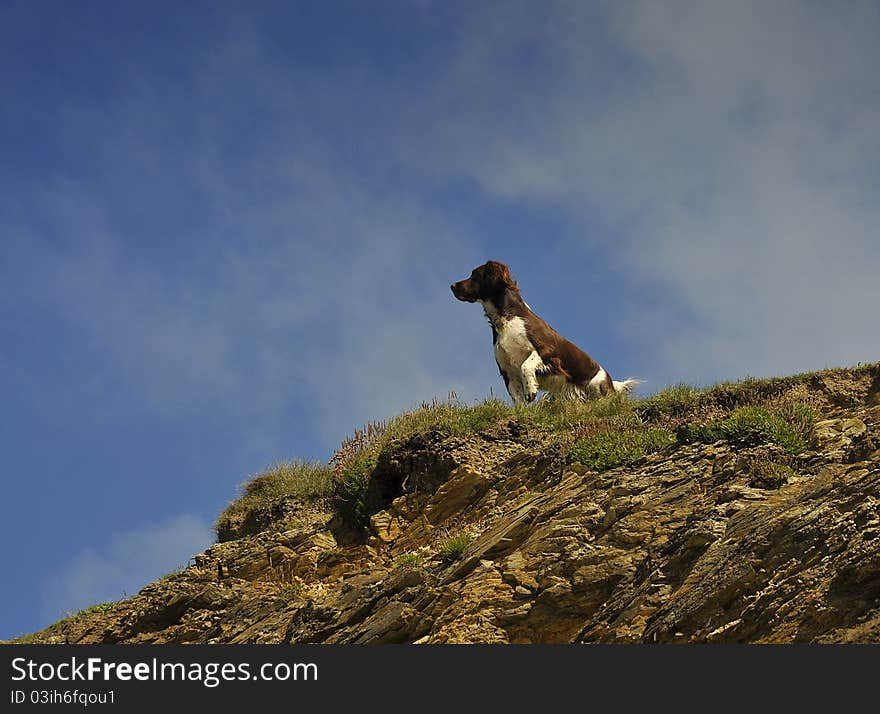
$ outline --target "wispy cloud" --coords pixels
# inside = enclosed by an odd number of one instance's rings
[[[186,566],[188,557],[205,549],[214,539],[209,527],[200,518],[187,514],[179,514],[158,523],[142,525],[131,530],[112,535],[105,545],[83,550],[71,559],[61,570],[46,577],[42,587],[43,617],[51,621],[98,603],[113,601],[132,596],[143,586],[177,568]]]
[[[322,194],[320,210],[293,196],[275,207],[286,215],[264,220],[246,212],[234,230],[263,237],[281,231],[277,240],[261,240],[258,249],[236,242],[208,242],[199,273],[182,276],[124,256],[124,247],[109,228],[94,230],[89,239],[58,252],[46,246],[37,270],[46,289],[39,299],[49,299],[84,334],[102,360],[104,370],[116,376],[134,398],[169,418],[189,418],[206,410],[226,410],[237,419],[272,421],[291,403],[309,403],[317,417],[320,438],[340,437],[353,419],[366,420],[455,389],[473,389],[465,356],[476,342],[453,328],[460,318],[447,288],[452,277],[469,268],[475,259],[443,220],[405,202],[387,205],[369,197]],[[65,214],[68,227],[83,225]],[[320,227],[313,235],[304,235],[311,225]]]
[[[856,3],[833,7],[804,2],[738,2],[604,3],[599,11],[582,3],[544,3],[537,15],[528,4],[514,5],[501,24],[475,23],[464,31],[459,60],[434,90],[435,108],[456,100],[474,111],[451,118],[435,113],[433,165],[452,173],[470,175],[489,196],[548,205],[572,217],[570,244],[589,268],[602,255],[627,275],[634,296],[647,285],[656,286],[656,301],[630,300],[622,327],[642,353],[646,369],[665,380],[776,373],[874,359],[880,346],[878,332],[867,327],[880,304],[875,277],[880,271],[880,213],[876,199],[880,183],[880,98],[874,66],[880,58],[875,38],[880,25],[876,4]],[[550,77],[546,86],[517,81],[519,57],[535,59]],[[588,229],[599,215],[613,228],[599,233]]]
[[[174,420],[224,414],[261,453],[286,453],[290,410],[308,411],[312,454],[325,453],[359,422],[381,417],[455,389],[466,394],[482,393],[493,372],[488,368],[474,374],[466,357],[485,341],[455,330],[460,315],[448,294],[448,282],[481,257],[466,229],[401,184],[373,181],[366,164],[348,165],[328,138],[309,126],[324,103],[334,107],[341,99],[302,75],[275,68],[271,48],[246,25],[207,55],[193,57],[192,92],[197,128],[188,120],[182,131],[193,131],[192,142],[176,140],[160,110],[166,98],[147,80],[116,106],[117,116],[104,117],[99,136],[85,119],[81,131],[95,141],[97,176],[55,178],[41,185],[38,197],[44,231],[8,226],[30,260],[16,266],[21,299],[59,312],[85,339],[96,357],[95,370],[135,405]],[[260,132],[252,136],[228,136],[238,110],[232,106],[220,120],[212,111],[233,86],[240,104],[260,108]],[[311,110],[306,117],[300,108],[307,101]]]
[[[877,7],[855,3],[839,9],[792,1],[776,3],[491,3],[464,14],[440,61],[420,82],[386,83],[380,67],[328,65],[321,76],[292,65],[256,22],[229,23],[227,34],[198,46],[173,91],[147,74],[132,73],[131,89],[104,115],[71,118],[94,142],[94,174],[46,182],[37,194],[49,231],[27,242],[36,266],[30,278],[84,336],[131,399],[170,418],[213,412],[254,427],[253,438],[280,444],[290,427],[283,415],[308,404],[309,425],[324,452],[356,424],[453,390],[472,397],[499,383],[485,349],[484,329],[448,299],[448,283],[483,259],[495,236],[478,232],[437,197],[450,187],[502,206],[541,205],[564,219],[558,234],[534,238],[534,253],[559,255],[560,270],[615,271],[627,295],[611,318],[632,369],[658,387],[667,382],[783,372],[873,358],[880,338],[866,327],[878,305],[875,277],[880,266],[878,188],[880,104],[875,84]],[[167,106],[177,107],[178,123],[168,120]]]

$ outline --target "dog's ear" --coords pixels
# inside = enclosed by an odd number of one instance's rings
[[[500,284],[511,290],[519,290],[516,281],[512,278],[508,266],[498,261],[491,261],[487,264],[490,268],[492,277],[496,284]]]

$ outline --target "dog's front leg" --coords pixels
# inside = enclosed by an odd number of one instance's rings
[[[544,367],[544,365],[537,351],[533,351],[521,366],[521,379],[523,392],[525,399],[530,402],[534,401],[538,393],[538,383],[536,371]]]
[[[508,392],[515,405],[517,405],[525,403],[527,397],[523,389],[521,380],[515,377],[510,379],[507,385]]]
[[[522,404],[524,401],[524,396],[522,389],[521,379],[513,372],[509,373],[502,365],[496,356],[496,362],[498,365],[500,374],[503,379],[506,388],[514,404]]]

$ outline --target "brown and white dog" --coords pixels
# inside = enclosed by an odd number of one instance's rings
[[[627,392],[641,380],[614,381],[604,369],[586,353],[560,335],[542,319],[532,312],[521,296],[520,291],[505,264],[495,261],[489,261],[473,270],[469,278],[452,284],[451,289],[456,299],[467,302],[479,302],[483,307],[492,329],[495,358],[509,394],[515,403],[533,402],[540,388],[555,397],[584,400],[617,392]]]

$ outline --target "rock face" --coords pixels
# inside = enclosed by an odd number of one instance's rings
[[[630,466],[597,473],[567,462],[543,444],[503,426],[467,439],[430,434],[409,441],[378,467],[401,489],[373,516],[365,539],[346,532],[329,508],[313,502],[288,504],[284,525],[211,546],[187,568],[146,587],[137,595],[105,612],[79,615],[27,638],[32,642],[108,642],[389,643],[880,642],[880,416],[876,375],[830,375],[796,387],[809,390],[820,413],[813,449],[791,460],[794,476],[778,489],[756,487],[746,467],[752,457],[772,455],[772,444],[737,448],[727,443],[673,445]],[[444,544],[460,533],[471,539],[453,554]]]

